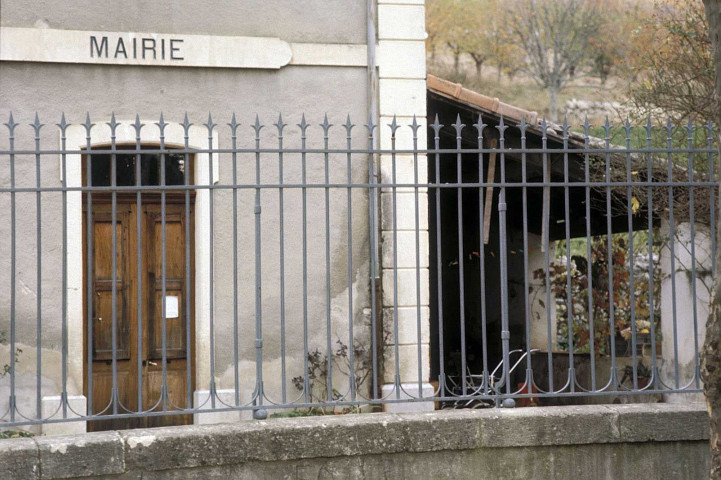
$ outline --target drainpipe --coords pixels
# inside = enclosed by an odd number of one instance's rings
[[[375,303],[372,307],[372,322],[375,326],[375,350],[372,355],[377,359],[382,359],[383,352],[382,313],[382,293],[380,277],[378,240],[380,236],[378,219],[380,212],[377,189],[373,189],[369,197],[371,216],[369,227],[371,231],[371,285],[375,299]],[[367,0],[367,99],[369,122],[378,124],[378,80],[376,58],[376,51],[377,35],[376,31],[377,11],[377,0]],[[374,362],[374,367],[377,367],[372,395],[376,392],[380,394],[383,382],[380,367],[381,362]],[[369,154],[368,161],[371,166],[375,183],[379,181],[379,158],[375,155]],[[370,145],[374,149],[378,148],[378,125],[376,130],[371,132],[372,137]]]

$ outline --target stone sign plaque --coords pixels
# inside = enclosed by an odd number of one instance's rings
[[[0,27],[0,61],[7,61],[127,65],[268,69],[279,69],[291,62],[292,50],[289,44],[277,38],[266,37],[219,36],[124,32],[89,31],[30,28]]]

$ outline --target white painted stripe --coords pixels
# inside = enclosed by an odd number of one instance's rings
[[[367,64],[367,49],[365,44],[328,44],[306,43],[291,43],[292,55],[290,65],[342,66],[365,67]]]

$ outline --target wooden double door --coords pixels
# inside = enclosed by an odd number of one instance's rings
[[[92,301],[85,300],[85,361],[92,355],[92,383],[88,382],[88,371],[85,376],[85,395],[92,389],[92,414],[113,414],[113,347],[116,355],[118,414],[142,411],[161,411],[165,402],[167,410],[186,408],[193,391],[194,369],[189,347],[193,344],[193,278],[192,249],[193,211],[186,212],[184,198],[168,196],[164,224],[158,196],[145,195],[139,208],[133,199],[119,195],[114,226],[109,198],[93,199],[91,226],[87,219],[87,205],[84,217],[84,238],[87,242],[87,229],[92,228],[92,245],[85,245],[85,295],[92,294]],[[192,423],[192,416],[175,414],[91,421],[87,430],[123,429]],[[113,229],[115,233],[115,329],[113,329]],[[163,349],[167,360],[165,382],[163,377]],[[163,227],[165,231],[165,266],[163,274]],[[87,269],[88,253],[92,254],[92,272]],[[167,390],[166,402],[162,401],[161,393],[165,383]],[[163,335],[163,302],[165,302],[165,335]],[[163,296],[163,275],[165,279],[165,291]],[[186,237],[186,224],[191,234]],[[86,322],[92,322],[90,330]]]

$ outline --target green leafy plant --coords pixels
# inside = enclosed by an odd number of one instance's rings
[[[33,433],[25,431],[19,430],[5,430],[0,432],[0,439],[23,438],[32,437],[36,436]]]

